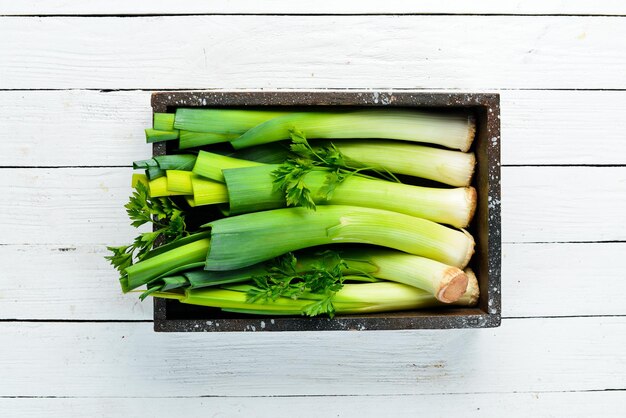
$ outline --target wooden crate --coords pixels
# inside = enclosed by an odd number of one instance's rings
[[[154,299],[154,330],[160,332],[208,331],[296,331],[319,330],[373,330],[483,328],[500,326],[501,316],[501,229],[500,206],[500,118],[499,95],[488,93],[454,93],[349,91],[317,92],[213,92],[192,91],[153,93],[152,98],[153,112],[171,112],[180,107],[233,107],[237,108],[256,107],[319,107],[323,106],[344,107],[396,107],[450,111],[462,109],[473,113],[477,122],[476,138],[472,146],[477,158],[477,167],[473,182],[478,194],[477,211],[469,229],[476,241],[476,251],[470,263],[478,278],[480,289],[479,304],[474,308],[450,308],[434,310],[419,310],[388,313],[337,316],[332,319],[324,317],[259,317],[226,313],[216,309],[183,304],[173,300]],[[165,143],[156,143],[153,148],[153,155],[163,155],[167,151]]]

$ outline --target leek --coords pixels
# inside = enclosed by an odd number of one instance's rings
[[[179,170],[166,170],[166,174],[167,184],[168,190],[172,192],[178,192],[183,193],[187,195],[193,195],[192,179],[193,173],[189,171]]]
[[[194,263],[202,262],[205,258],[210,246],[210,241],[205,234],[199,234],[202,238],[191,242],[180,240],[178,247],[172,247],[168,251],[160,252],[156,255],[148,257],[141,261],[125,269],[126,276],[122,280],[122,287],[125,291],[134,289],[149,282],[154,279],[179,267]]]
[[[133,169],[144,169],[149,180],[153,180],[159,177],[166,175],[166,170],[180,170],[191,171],[196,161],[196,156],[189,154],[175,154],[169,155],[157,156],[147,160],[133,161]]]
[[[332,205],[319,207],[316,212],[300,207],[258,212],[221,219],[204,226],[211,228],[211,249],[207,254],[206,270],[227,270],[246,267],[291,251],[314,246],[335,243],[361,243],[378,245],[433,259],[443,263],[462,268],[467,264],[474,250],[474,240],[468,232],[455,230],[427,220],[399,213],[376,209],[349,206]]]
[[[148,185],[149,195],[151,197],[160,197],[181,195],[185,195],[186,193],[172,191],[168,188],[168,184],[167,177],[160,177],[156,179],[149,181]]]
[[[476,162],[474,153],[467,153],[390,140],[369,140],[365,141],[351,140],[334,140],[330,142],[355,166],[365,166],[384,171],[427,179],[458,187],[468,186],[471,182]],[[280,142],[238,150],[230,156],[242,159],[271,164],[278,164],[284,162],[289,156],[289,148]],[[318,141],[312,140],[311,144],[316,148],[329,144],[328,141]]]
[[[193,167],[193,172],[198,175],[220,182],[224,183],[224,177],[222,170],[230,168],[249,167],[263,165],[260,163],[234,158],[204,151],[199,151],[197,158]]]
[[[304,176],[304,182],[310,191],[315,204],[348,205],[382,209],[406,214],[461,228],[468,226],[476,206],[476,191],[472,187],[448,189],[420,187],[351,175],[336,186],[330,197],[323,193],[327,188],[329,172],[323,171],[312,171]],[[223,173],[229,196],[230,214],[238,214],[283,207],[286,203],[284,193],[274,187],[272,173],[279,165],[264,165],[250,167],[226,169]]]
[[[281,143],[273,143],[264,145],[246,148],[236,151],[229,155],[230,156],[235,158],[269,164],[278,164],[283,162],[289,157],[289,147]]]
[[[464,151],[469,151],[475,132],[475,122],[473,116],[429,113],[410,110],[380,109],[376,110],[363,110],[344,112],[296,112],[274,118],[249,130],[231,142],[236,149],[288,139],[295,129],[304,132],[308,138],[381,138],[430,143]]]
[[[208,132],[193,132],[184,130],[180,130],[179,137],[179,149],[185,149],[219,143],[228,142],[237,137],[237,135],[229,134],[224,134]]]
[[[370,141],[364,142],[339,140],[331,142],[345,157],[358,164],[395,173],[423,178],[458,187],[468,186],[471,181],[476,161],[474,154],[448,150],[394,141]]]
[[[179,133],[177,130],[167,131],[158,130],[150,128],[145,130],[146,142],[151,143],[156,142],[167,141],[171,140],[178,139]]]
[[[193,207],[198,206],[215,204],[228,202],[228,192],[224,184],[202,178],[189,171],[173,170],[167,170],[167,182],[166,186],[168,191],[173,194],[180,194],[189,195],[188,203]],[[155,182],[164,178],[158,178]]]
[[[256,126],[266,121],[279,116],[285,115],[287,112],[276,111],[254,110],[218,109],[200,109],[180,108],[176,110],[174,128],[196,132],[206,132],[222,134],[235,134],[239,135]]]
[[[174,123],[175,115],[172,113],[154,113],[153,118],[153,129],[160,131],[175,131]]]
[[[221,183],[196,177],[191,178],[193,193],[193,202],[194,206],[209,205],[228,202],[229,198],[228,192],[226,186]]]
[[[355,314],[440,307],[442,303],[424,290],[398,283],[387,282],[377,283],[347,284],[331,298],[337,314]],[[247,292],[251,286],[234,286],[227,289],[186,289],[184,294],[171,292],[153,292],[151,296],[164,298],[175,299],[183,303],[220,308],[226,311],[248,314],[273,315],[305,315],[320,296],[311,293],[295,300],[290,298],[281,297],[274,300],[258,300],[254,302],[248,302]],[[468,307],[475,306],[478,299],[478,285],[474,275],[471,271],[465,271],[470,279],[464,295],[453,305]]]
[[[366,247],[361,249],[353,248],[336,252],[347,265],[342,269],[345,279],[370,281],[374,278],[387,280],[401,283],[422,289],[442,302],[449,303],[456,301],[461,297],[467,288],[468,278],[462,270],[433,260],[393,250],[373,247]],[[272,262],[257,264],[246,268],[224,271],[192,270],[184,272],[171,280],[167,277],[162,277],[159,283],[151,282],[155,286],[161,286],[161,290],[168,290],[180,287],[198,288],[251,281],[253,278],[269,274]],[[295,273],[303,273],[321,267],[333,268],[319,255],[309,251],[296,254],[297,263]],[[360,277],[354,274],[366,275]]]

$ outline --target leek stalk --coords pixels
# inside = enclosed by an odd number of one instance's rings
[[[347,159],[365,166],[398,174],[413,176],[436,181],[458,187],[468,186],[472,178],[476,162],[474,153],[467,153],[425,146],[397,141],[385,141],[375,140],[364,142],[339,140],[332,142]]]
[[[377,283],[347,284],[333,296],[332,301],[337,314],[355,314],[440,307],[442,303],[424,290],[398,283],[387,282]],[[309,294],[295,300],[290,298],[281,297],[274,300],[258,300],[254,302],[248,302],[247,291],[251,286],[234,286],[227,289],[186,289],[184,294],[169,292],[153,292],[151,296],[164,298],[175,299],[183,303],[220,308],[227,311],[249,314],[272,315],[304,315],[307,307],[319,299],[318,295]],[[475,275],[467,268],[466,273],[469,279],[467,288],[463,295],[454,305],[468,307],[475,306],[479,294],[478,285]]]
[[[215,204],[228,202],[228,194],[225,184],[202,178],[189,171],[175,170],[167,170],[167,190],[171,193],[189,195],[188,203],[193,207],[198,206]],[[162,180],[161,178],[153,181]]]
[[[304,182],[309,189],[316,204],[358,206],[388,210],[447,224],[460,228],[467,227],[476,208],[476,191],[472,187],[448,189],[421,187],[356,176],[352,176],[337,185],[329,199],[324,192],[326,188],[328,171],[313,171],[304,176]],[[229,194],[230,214],[238,214],[283,207],[286,205],[284,193],[274,189],[272,173],[279,165],[263,165],[250,167],[227,169],[222,171]]]
[[[192,171],[196,174],[218,182],[224,182],[224,177],[222,170],[230,168],[249,167],[263,165],[259,163],[221,155],[204,151],[199,151]]]
[[[175,118],[175,114],[171,113],[154,113],[153,120],[153,129],[160,131],[175,131],[174,122]]]
[[[464,151],[469,151],[475,132],[475,121],[472,116],[428,113],[410,110],[384,109],[363,110],[344,112],[296,112],[274,118],[249,130],[231,142],[236,149],[288,139],[294,130],[302,131],[309,138],[381,138],[430,143]]]
[[[332,205],[318,207],[315,212],[301,207],[281,209],[252,213],[218,220],[203,226],[211,228],[211,249],[207,255],[206,270],[230,270],[249,266],[298,249],[327,244],[340,243],[362,243],[382,246],[429,258],[450,265],[462,268],[467,264],[474,250],[474,239],[465,231],[458,231],[427,220],[399,213],[376,209],[348,206]]]
[[[179,138],[179,133],[177,130],[167,131],[158,130],[150,128],[145,130],[146,142],[150,143],[174,140]]]
[[[229,142],[238,136],[234,134],[224,134],[209,132],[193,132],[184,130],[180,130],[179,135],[179,149],[185,149],[218,143]]]
[[[342,269],[345,280],[349,278],[361,280],[365,277],[351,276],[357,274],[364,274],[368,277],[387,280],[401,283],[422,289],[440,301],[446,303],[450,303],[459,299],[467,289],[468,278],[462,270],[433,260],[393,250],[373,247],[344,249],[337,252],[347,267]],[[153,281],[152,285],[161,286],[162,291],[182,287],[188,287],[192,289],[250,281],[255,277],[267,275],[269,266],[265,262],[241,269],[224,271],[192,270],[184,272],[172,279],[163,276],[158,284]],[[325,259],[312,251],[305,251],[296,253],[297,264],[296,273],[304,273],[323,266]]]
[[[279,116],[285,115],[288,112],[278,111],[252,110],[222,109],[201,109],[179,108],[176,111],[174,127],[177,129],[196,132],[205,132],[223,134],[235,134],[239,135],[256,126],[266,121]]]

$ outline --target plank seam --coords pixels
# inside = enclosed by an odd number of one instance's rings
[[[243,92],[252,92],[256,91],[271,92],[322,92],[345,91],[379,91],[408,92],[436,91],[465,92],[469,89],[444,87],[407,87],[373,86],[351,87],[339,88],[335,87],[323,88],[318,87],[314,88],[301,88],[297,89],[285,87],[260,88],[233,88],[201,87],[197,87],[175,88],[125,88],[113,89],[91,88],[17,88],[0,88],[0,92],[29,92],[48,91],[53,92],[74,91],[78,92],[85,91],[105,93],[128,92],[168,92],[189,91],[220,92],[230,91]],[[626,88],[542,88],[524,87],[518,88],[496,87],[483,87],[476,89],[470,91],[483,92],[522,91],[567,91],[600,92],[604,91],[609,92],[621,92],[626,91]]]
[[[366,13],[299,13],[294,13],[184,13],[180,14],[162,13],[120,14],[12,14],[0,14],[1,18],[114,18],[131,18],[154,17],[174,17],[219,16],[255,16],[278,17],[352,17],[365,16],[369,17],[384,16],[444,16],[477,17],[572,17],[599,18],[621,18],[626,17],[624,14],[570,14],[548,13],[440,13],[382,13],[378,12]]]
[[[190,399],[213,398],[299,398],[317,398],[340,397],[346,398],[369,397],[401,397],[424,396],[459,395],[491,395],[514,394],[543,394],[566,393],[585,393],[608,392],[619,392],[626,391],[626,388],[605,388],[603,389],[563,390],[545,391],[522,391],[500,392],[444,392],[415,394],[414,393],[374,394],[336,394],[330,395],[312,394],[290,395],[213,395],[167,396],[165,399]],[[136,399],[163,399],[165,398],[161,396],[75,396],[38,395],[0,395],[0,399]]]

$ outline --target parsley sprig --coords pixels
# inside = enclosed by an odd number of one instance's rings
[[[272,172],[274,191],[284,192],[287,206],[301,206],[312,210],[316,209],[315,199],[304,180],[305,176],[312,171],[327,171],[326,179],[323,187],[319,191],[319,198],[326,200],[331,199],[337,186],[351,176],[356,175],[368,178],[381,178],[396,182],[401,182],[393,174],[385,170],[381,170],[349,160],[333,143],[314,149],[307,140],[305,134],[297,129],[293,129],[289,132],[292,140],[290,147],[290,155],[277,169]],[[375,176],[365,175],[364,171],[372,172]]]
[[[140,182],[136,186],[134,191],[125,207],[132,226],[138,227],[151,222],[157,227],[154,231],[143,233],[136,237],[133,243],[129,245],[106,248],[114,254],[105,257],[120,273],[124,274],[124,270],[132,264],[134,260],[142,260],[154,247],[161,236],[165,242],[172,242],[188,235],[183,213],[177,205],[169,198],[150,198],[148,187]]]
[[[297,272],[297,260],[293,253],[288,253],[275,259],[267,266],[267,274],[253,277],[255,287],[248,291],[248,302],[252,303],[259,300],[275,300],[282,296],[294,299],[298,299],[309,293],[315,294],[319,299],[306,306],[304,310],[305,314],[311,316],[327,313],[332,319],[335,313],[335,308],[332,302],[333,295],[343,287],[344,280],[343,269],[348,268],[346,263],[335,251],[326,251],[318,255],[320,259],[306,272]]]

